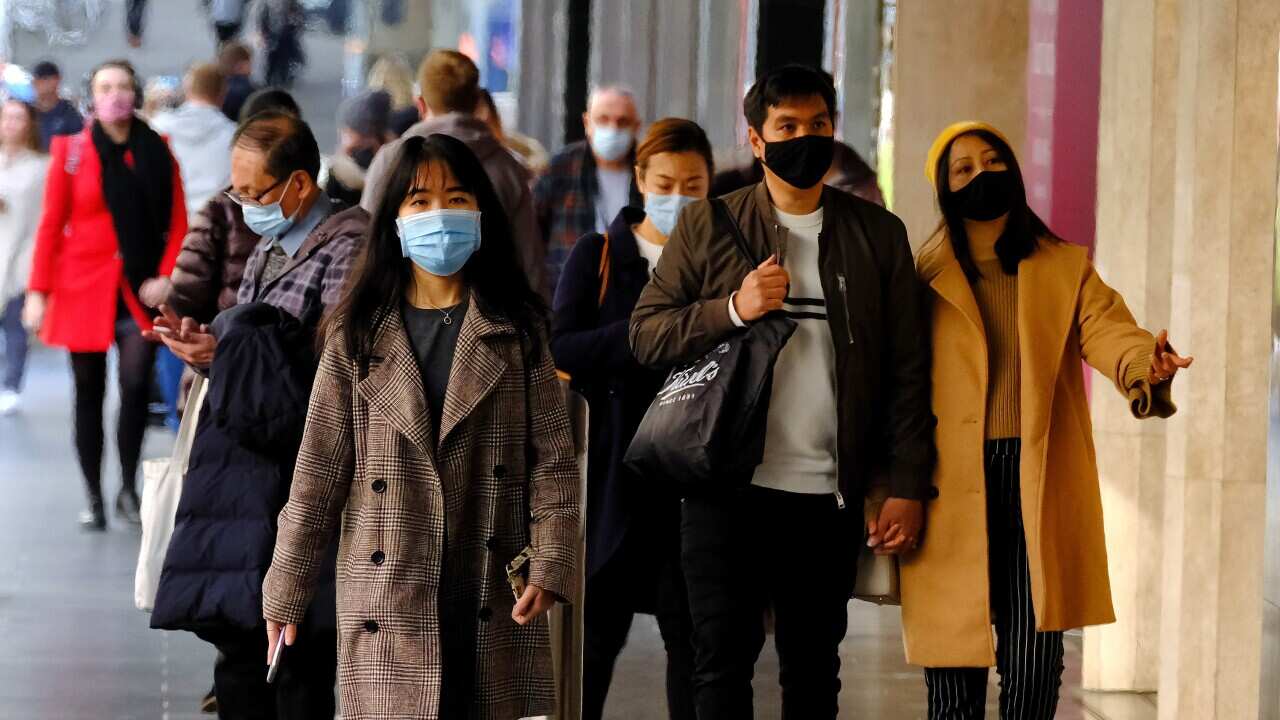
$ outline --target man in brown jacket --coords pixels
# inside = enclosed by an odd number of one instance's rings
[[[890,553],[910,548],[919,540],[933,454],[927,334],[921,313],[921,296],[903,223],[881,207],[821,184],[832,160],[835,93],[829,79],[813,68],[787,65],[759,80],[743,101],[752,149],[764,166],[764,181],[722,198],[757,258],[768,258],[754,269],[738,256],[728,229],[717,223],[709,201],[696,202],[685,209],[633,314],[629,337],[638,361],[653,366],[669,366],[697,359],[735,331],[771,313],[783,312],[799,325],[778,357],[769,408],[763,462],[733,490],[687,496],[682,504],[681,552],[694,627],[696,704],[699,717],[729,720],[753,717],[751,679],[764,639],[762,612],[774,608],[784,717],[836,719],[840,661],[837,649],[846,631],[846,605],[853,589],[857,558],[864,541]],[[863,500],[874,476],[890,494],[876,520],[864,525]]]
[[[553,289],[545,283],[543,261],[546,251],[545,244],[538,230],[531,189],[532,179],[528,170],[475,113],[480,97],[478,68],[468,57],[454,50],[435,50],[424,58],[419,70],[420,96],[416,99],[422,120],[407,131],[404,137],[429,135],[437,133],[448,135],[464,142],[480,160],[508,217],[512,230],[513,240],[532,287],[550,302]],[[399,146],[398,141],[382,147],[367,170],[361,206],[371,213],[386,182],[386,173]]]

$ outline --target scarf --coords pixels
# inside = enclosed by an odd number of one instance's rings
[[[92,139],[102,167],[102,188],[105,201],[111,215],[124,267],[124,274],[136,296],[143,282],[157,275],[167,244],[173,203],[173,161],[165,141],[142,120],[134,118],[128,137],[123,145],[116,144],[105,132],[99,122],[93,121]],[[126,156],[132,159],[132,168],[126,160]]]

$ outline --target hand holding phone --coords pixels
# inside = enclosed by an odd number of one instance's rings
[[[273,683],[277,675],[283,651],[285,645],[284,638],[280,637],[277,641],[274,653],[270,664],[268,670],[266,681],[269,684]]]
[[[268,620],[267,625],[269,664],[266,683],[274,682],[280,666],[284,647],[293,643],[296,637],[297,626],[293,624],[284,625]]]

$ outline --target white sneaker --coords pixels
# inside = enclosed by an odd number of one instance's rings
[[[17,392],[9,390],[2,390],[0,393],[0,415],[8,415],[14,413],[18,408],[20,404],[20,397]]]

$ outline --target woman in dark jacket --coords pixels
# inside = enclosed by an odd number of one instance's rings
[[[586,397],[591,411],[588,451],[587,533],[583,715],[586,720],[601,718],[616,659],[624,644],[635,612],[656,614],[668,656],[667,683],[668,712],[672,718],[693,718],[691,625],[679,559],[679,497],[659,478],[638,478],[623,466],[622,459],[647,409],[660,387],[665,374],[642,367],[633,357],[627,337],[630,316],[684,205],[707,196],[712,170],[711,148],[703,130],[691,121],[669,117],[654,124],[637,150],[636,169],[637,186],[645,196],[645,208],[624,207],[605,234],[587,234],[576,243],[564,268],[555,297],[552,348],[558,367],[571,375],[573,387]]]

